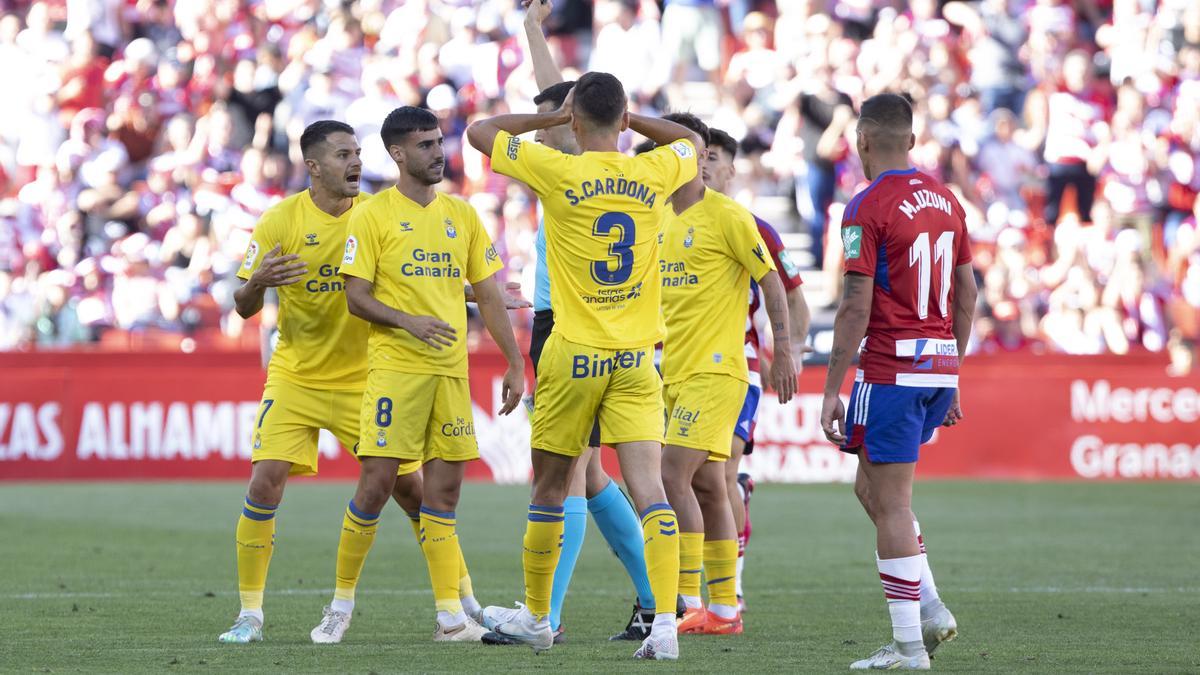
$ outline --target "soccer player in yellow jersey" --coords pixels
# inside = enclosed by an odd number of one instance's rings
[[[335,597],[346,579],[357,580],[372,544],[379,519],[400,474],[405,476],[423,468],[424,487],[419,513],[420,538],[427,562],[437,611],[434,641],[478,641],[486,630],[464,612],[459,593],[461,551],[456,533],[456,507],[467,461],[479,458],[467,374],[466,313],[462,303],[464,284],[471,282],[483,321],[509,363],[503,379],[501,415],[510,413],[519,402],[524,389],[524,366],[494,274],[503,266],[474,209],[461,199],[437,192],[434,186],[442,180],[445,158],[437,117],[423,108],[403,107],[390,112],[380,131],[385,146],[400,171],[398,183],[355,211],[348,226],[341,266],[349,312],[369,323],[367,388],[361,402],[359,446],[360,478],[342,526]]]
[[[603,442],[616,448],[629,492],[642,515],[646,565],[654,597],[659,601],[652,630],[635,655],[641,658],[675,659],[679,657],[674,608],[668,600],[676,597],[678,574],[678,529],[674,512],[666,502],[660,471],[663,422],[661,380],[653,367],[653,346],[663,338],[657,242],[669,194],[696,176],[698,135],[674,123],[627,113],[625,90],[612,74],[590,72],[579,79],[559,109],[548,113],[505,115],[472,123],[466,132],[470,144],[491,158],[493,171],[524,181],[538,196],[545,212],[546,250],[555,324],[540,356],[532,429],[533,488],[523,546],[526,604],[518,609],[485,608],[484,623],[499,634],[531,645],[536,650],[550,649],[553,641],[549,618],[553,574],[559,557],[568,483],[598,411]],[[522,142],[518,135],[569,123],[583,153],[571,156],[537,143]],[[662,145],[660,149],[632,158],[617,151],[617,137],[627,126]]]
[[[233,627],[218,639],[225,643],[244,643],[262,640],[262,602],[267,574],[274,547],[275,516],[288,476],[316,474],[318,430],[329,429],[347,449],[357,447],[360,402],[367,378],[367,324],[348,313],[338,269],[343,257],[346,225],[354,208],[370,197],[358,190],[362,164],[353,129],[344,123],[326,120],[309,125],[299,140],[312,186],[268,210],[256,227],[238,275],[246,284],[234,294],[239,314],[247,319],[261,310],[267,288],[278,288],[280,307],[278,346],[271,358],[253,440],[252,475],[236,532],[238,571],[241,611]],[[393,497],[409,513],[416,514],[421,502],[420,474],[409,474],[397,480]],[[464,562],[461,583],[464,603],[477,607]]]
[[[678,627],[681,633],[733,634],[743,632],[737,605],[735,575],[738,547],[733,515],[726,491],[725,462],[730,458],[730,443],[750,382],[744,347],[746,306],[752,278],[763,288],[766,306],[776,337],[777,354],[771,369],[772,385],[783,403],[795,393],[796,377],[790,350],[786,293],[751,214],[729,197],[706,188],[700,175],[673,194],[660,252],[663,312],[668,332],[663,345],[662,372],[665,388],[667,427],[662,474],[668,497],[678,516],[680,529],[680,592],[688,609]],[[709,129],[692,114],[666,115],[707,139]],[[705,611],[700,598],[701,561],[709,596],[709,607]]]
[[[274,545],[275,515],[289,475],[311,475],[317,473],[317,441],[320,428],[330,429],[346,448],[354,448],[358,438],[357,411],[366,379],[366,324],[348,315],[337,268],[340,263],[347,222],[353,209],[369,197],[358,189],[362,166],[353,129],[342,122],[318,121],[306,129],[299,141],[312,186],[267,210],[255,228],[238,276],[246,282],[235,294],[237,312],[247,319],[261,310],[267,288],[277,288],[280,305],[278,345],[270,361],[253,439],[252,473],[236,534],[241,612],[233,627],[218,639],[226,643],[242,643],[262,640],[262,597]],[[398,485],[397,495],[420,494],[419,482]]]

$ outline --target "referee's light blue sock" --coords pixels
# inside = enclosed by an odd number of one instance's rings
[[[649,582],[645,560],[642,525],[638,515],[615,481],[611,481],[602,491],[588,501],[588,509],[605,539],[624,566],[637,592],[639,603],[643,608],[655,608],[655,599]]]
[[[554,572],[549,619],[553,630],[557,631],[560,626],[562,609],[576,563],[585,539],[587,518],[586,498],[577,496],[568,496],[564,502],[564,528],[560,558]]]

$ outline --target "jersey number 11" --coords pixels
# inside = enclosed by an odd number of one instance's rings
[[[909,266],[919,265],[919,286],[917,298],[917,314],[922,321],[928,317],[929,310],[931,275],[931,263],[930,234],[922,231],[916,238],[909,251]],[[939,297],[938,301],[940,314],[944,318],[948,316],[948,296],[950,288],[953,262],[952,257],[954,232],[948,231],[941,234],[936,241],[932,254],[933,262],[939,263],[940,280]]]

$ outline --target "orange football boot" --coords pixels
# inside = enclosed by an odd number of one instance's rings
[[[684,614],[677,626],[678,634],[700,633],[707,622],[707,611],[704,607],[686,609]]]
[[[717,635],[733,635],[742,634],[744,629],[743,621],[740,612],[734,619],[725,619],[705,609],[705,622],[700,626],[698,630],[692,631],[696,634]]]

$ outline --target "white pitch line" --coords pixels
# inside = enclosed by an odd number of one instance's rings
[[[1200,587],[1117,587],[1101,586],[1063,587],[1047,586],[996,588],[958,588],[946,586],[957,593],[993,593],[999,591],[1016,594],[1095,594],[1099,595],[1150,594],[1200,594]],[[116,592],[60,592],[0,594],[0,600],[53,600],[127,598],[141,597],[172,598],[206,596],[210,593],[219,597],[237,596],[237,591],[229,590],[210,591],[149,589],[144,591]],[[866,585],[840,590],[794,588],[771,590],[772,594],[799,595],[842,595],[860,593],[876,593],[879,589]],[[334,588],[286,588],[267,590],[267,595],[298,596],[332,595]],[[357,595],[404,596],[422,596],[431,594],[428,589],[358,589]],[[612,596],[612,592],[608,590],[580,590],[571,591],[574,596]],[[505,595],[506,591],[484,589],[483,594],[489,596]]]

